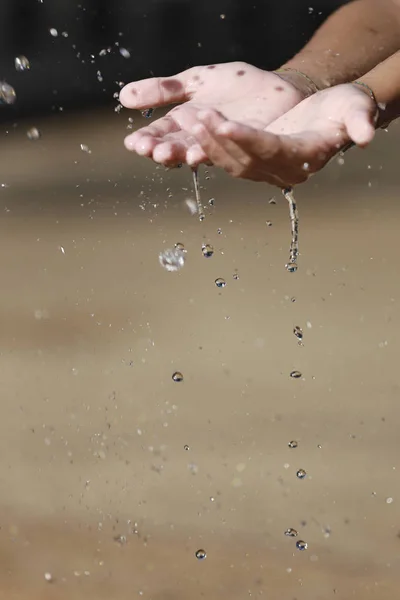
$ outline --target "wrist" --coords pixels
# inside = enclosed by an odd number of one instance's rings
[[[304,99],[316,93],[322,89],[307,73],[291,67],[282,67],[272,72],[279,76],[282,80],[291,85],[300,93],[303,99]]]

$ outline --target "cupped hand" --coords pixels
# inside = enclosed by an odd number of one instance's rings
[[[267,72],[242,62],[195,67],[172,77],[148,79],[128,84],[121,90],[120,97],[121,104],[128,108],[141,110],[176,104],[180,104],[164,116],[143,127],[127,137],[125,143],[127,148],[167,166],[171,166],[184,162],[194,166],[207,161],[207,155],[190,132],[191,128],[197,121],[198,112],[209,109],[218,111],[226,120],[239,122],[259,130],[263,129],[306,97],[308,90],[296,82],[296,86],[272,72]]]
[[[197,114],[198,122],[190,127],[190,133],[194,136],[208,158],[215,166],[219,166],[233,176],[258,181],[263,181],[282,187],[291,186],[304,182],[312,174],[318,171],[340,150],[352,143],[365,147],[374,138],[377,113],[377,106],[364,88],[354,84],[343,84],[317,93],[307,98],[262,130],[227,119],[220,112],[207,110]]]

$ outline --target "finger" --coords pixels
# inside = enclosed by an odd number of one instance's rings
[[[264,131],[255,129],[242,124],[230,121],[227,121],[219,126],[217,130],[218,136],[229,139],[237,143],[247,153],[255,155],[261,160],[269,160],[281,149],[283,137]]]
[[[208,130],[205,124],[199,123],[192,128],[192,133],[208,158],[213,164],[222,168],[232,175],[238,175],[242,169],[241,165],[227,152],[224,147],[220,145],[218,141]]]
[[[197,143],[189,147],[186,154],[185,161],[187,164],[193,168],[198,166],[201,164],[208,164],[210,167],[212,164],[204,151],[200,145]]]
[[[177,141],[167,141],[156,145],[153,150],[152,157],[155,162],[162,164],[167,167],[173,167],[181,163],[185,162],[187,148],[184,144]]]
[[[140,109],[163,106],[174,103],[179,103],[184,102],[190,99],[197,86],[197,82],[196,77],[200,67],[194,67],[171,77],[162,78],[160,77],[147,79],[131,83],[122,88],[120,95],[120,103],[127,108]]]
[[[252,157],[239,145],[227,137],[219,136],[219,130],[222,125],[228,122],[222,114],[214,110],[208,110],[206,111],[202,111],[198,113],[198,118],[206,127],[208,131],[217,142],[221,148],[235,160],[240,163],[245,167],[247,167]]]
[[[359,146],[364,147],[372,141],[375,135],[374,116],[369,108],[350,110],[349,113],[345,115],[344,121],[347,132],[351,140]]]
[[[151,124],[141,128],[129,135],[125,139],[125,144],[128,149],[132,149],[134,146],[137,140],[144,136],[148,136],[158,138],[162,138],[167,135],[175,132],[179,131],[179,127],[173,119],[167,115],[155,121]]]

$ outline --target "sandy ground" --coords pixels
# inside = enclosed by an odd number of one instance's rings
[[[287,204],[273,188],[231,180],[215,170],[202,175],[203,199],[216,198],[203,224],[190,215],[183,201],[192,195],[190,174],[184,169],[168,172],[126,152],[122,146],[129,115],[111,110],[90,115],[71,115],[3,129],[0,201],[0,259],[2,278],[0,309],[1,462],[0,599],[182,600],[263,597],[273,600],[396,599],[400,583],[399,300],[399,126],[381,135],[370,150],[348,152],[343,166],[334,160],[326,171],[299,189],[301,255],[297,274],[285,272],[290,237]],[[178,273],[166,273],[158,263],[158,252],[181,241],[187,249],[186,266]],[[43,132],[39,142],[29,142],[24,132],[34,124]],[[214,256],[204,259],[200,248],[204,242],[214,245]],[[303,328],[304,346],[298,346],[293,327]],[[173,383],[171,376],[177,369],[185,375],[182,383]],[[288,527],[298,530],[297,539],[283,535]],[[218,290],[213,280],[224,277],[227,287]],[[295,549],[298,539],[309,544],[304,552]],[[199,548],[207,552],[206,560],[195,559]],[[302,379],[290,378],[292,370],[300,370]],[[297,469],[305,469],[307,477],[298,479]]]

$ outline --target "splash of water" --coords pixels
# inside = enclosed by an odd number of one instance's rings
[[[291,226],[291,242],[289,254],[289,261],[286,265],[286,269],[290,272],[296,272],[298,267],[297,261],[299,253],[299,220],[296,201],[294,197],[293,188],[289,187],[282,190],[282,192],[289,204],[289,210]]]
[[[205,217],[204,210],[201,202],[199,181],[198,169],[198,167],[192,168],[193,181],[195,193],[197,209],[198,214],[200,222],[201,221],[203,221]]]

